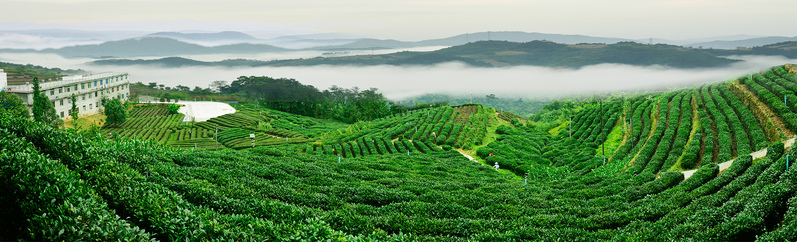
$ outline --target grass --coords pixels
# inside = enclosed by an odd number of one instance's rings
[[[556,136],[563,131],[567,129],[570,122],[571,121],[564,121],[558,126],[548,131],[548,133],[552,135],[552,136]]]
[[[94,125],[101,128],[104,124],[107,117],[106,115],[99,113],[91,115],[82,116],[77,119],[79,120],[74,121],[69,117],[64,119],[64,128],[76,128],[80,130],[84,130],[88,129]]]
[[[612,129],[610,133],[607,135],[606,140],[603,144],[596,149],[596,154],[601,154],[603,150],[602,148],[605,147],[606,152],[605,157],[612,157],[613,153],[622,143],[624,134],[621,125],[615,125]]]

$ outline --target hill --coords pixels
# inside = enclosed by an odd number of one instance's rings
[[[136,65],[155,65],[164,67],[175,68],[186,66],[262,66],[268,63],[264,61],[240,59],[232,59],[213,62],[200,61],[179,57],[165,57],[167,58],[153,59],[137,59],[133,60],[129,59],[105,59],[92,61],[88,64],[97,65],[115,65],[119,66]]]
[[[714,55],[753,55],[776,56],[782,56],[788,58],[797,58],[797,41],[788,41],[750,48],[741,49],[733,50],[721,50],[717,49],[709,50],[704,49],[705,52]]]
[[[545,100],[511,97],[500,97],[493,95],[479,96],[455,95],[433,94],[426,94],[420,96],[398,100],[405,106],[419,105],[427,106],[430,104],[444,104],[453,106],[457,106],[467,104],[480,104],[501,111],[506,111],[517,115],[521,117],[527,118],[532,115],[538,113],[544,106],[551,101]]]
[[[350,43],[338,45],[317,47],[314,49],[325,50],[373,49],[392,49],[416,47],[427,46],[452,46],[463,45],[474,42],[483,41],[500,41],[519,42],[542,41],[550,41],[567,44],[588,43],[596,43],[611,44],[619,42],[632,41],[628,39],[616,38],[595,37],[580,35],[572,35],[537,33],[530,33],[518,31],[492,31],[488,32],[481,32],[457,35],[445,38],[424,40],[420,41],[407,41],[372,39],[368,38],[362,39],[357,39]]]
[[[606,45],[602,44],[584,44],[570,45],[544,41],[535,41],[524,43],[501,41],[481,41],[429,52],[411,52],[407,51],[380,55],[367,55],[336,57],[269,61],[265,62],[255,61],[247,61],[240,64],[248,66],[303,66],[326,65],[430,65],[448,62],[461,62],[472,66],[485,67],[497,67],[525,65],[576,68],[588,65],[611,63],[646,66],[651,65],[660,65],[681,68],[697,68],[726,66],[737,61],[716,56],[702,51],[663,44],[649,45],[627,42]],[[167,61],[161,60],[129,60],[94,61],[93,64],[119,65],[140,64],[163,64]],[[226,65],[223,63],[202,63],[183,59],[184,65]]]
[[[150,56],[165,56],[186,55],[207,54],[230,53],[252,53],[275,52],[285,51],[287,49],[261,44],[234,44],[210,47],[194,44],[184,42],[170,38],[156,37],[144,37],[146,38],[130,39],[105,42],[101,44],[72,46],[55,49],[46,49],[41,52],[58,54],[65,57],[127,57]]]
[[[21,85],[27,83],[32,82],[33,77],[37,77],[41,80],[47,81],[48,80],[53,80],[68,75],[84,74],[84,70],[75,70],[71,69],[65,70],[58,68],[50,68],[29,64],[20,64],[4,62],[0,62],[0,69],[7,73],[7,80],[9,85]]]
[[[166,37],[186,41],[214,42],[236,42],[257,41],[258,39],[250,35],[241,32],[233,31],[221,31],[223,32],[209,33],[192,33],[170,32],[159,32],[146,35],[146,36],[151,37]]]
[[[777,43],[793,41],[797,41],[797,37],[768,36],[768,37],[751,38],[739,40],[717,40],[705,42],[692,43],[684,46],[698,48],[732,49],[743,48],[751,48],[774,44]]]
[[[136,107],[126,127],[108,127],[91,134],[55,129],[22,119],[0,115],[0,148],[1,200],[0,240],[183,240],[188,237],[194,240],[423,241],[660,241],[673,240],[752,241],[793,241],[797,239],[797,171],[787,159],[797,153],[781,141],[793,138],[797,125],[797,105],[783,102],[796,97],[797,81],[794,65],[784,65],[721,82],[685,89],[627,97],[604,97],[601,101],[580,102],[567,105],[551,103],[536,115],[562,114],[551,125],[524,119],[480,105],[446,106],[415,110],[376,120],[348,125],[275,111],[253,104],[237,104],[237,112],[203,122],[179,124],[179,117],[162,116],[162,107]],[[766,157],[754,160],[749,153],[766,148]],[[720,168],[717,163],[734,159],[729,169]],[[680,171],[697,169],[687,180]],[[463,156],[460,152],[476,157],[476,163]]]

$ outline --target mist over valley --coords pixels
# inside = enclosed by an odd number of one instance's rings
[[[377,88],[390,100],[399,100],[425,94],[474,95],[480,96],[492,94],[507,98],[545,99],[605,93],[627,92],[685,87],[690,87],[704,83],[726,81],[744,74],[757,71],[783,63],[793,63],[797,61],[780,56],[728,56],[727,58],[741,60],[727,67],[682,69],[662,66],[636,66],[617,64],[604,64],[585,66],[577,69],[528,66],[520,66],[493,68],[472,67],[462,63],[453,62],[422,66],[332,66],[326,65],[290,67],[223,67],[191,66],[175,68],[150,65],[113,66],[86,64],[95,59],[87,58],[66,58],[53,54],[25,53],[0,53],[0,61],[15,63],[35,63],[42,66],[69,69],[81,69],[95,73],[109,71],[130,73],[132,82],[155,82],[173,87],[178,85],[207,88],[211,82],[220,80],[230,82],[241,76],[268,76],[276,78],[292,78],[304,84],[312,85],[322,90],[334,85],[344,87]],[[323,52],[290,52],[282,54],[234,55],[207,55],[190,57],[207,61],[214,61],[236,58],[275,58],[319,55]]]

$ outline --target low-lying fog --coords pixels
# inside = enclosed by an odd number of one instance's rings
[[[572,69],[525,66],[502,68],[473,68],[460,63],[448,63],[432,66],[413,66],[409,67],[387,66],[369,66],[365,67],[345,66],[279,67],[197,67],[165,68],[154,66],[93,66],[84,64],[92,59],[68,59],[52,54],[18,54],[0,53],[0,61],[72,69],[78,68],[94,72],[129,72],[131,81],[144,83],[155,82],[169,86],[184,85],[192,88],[196,86],[206,88],[212,81],[221,80],[231,82],[240,76],[263,76],[292,78],[323,90],[333,85],[345,87],[378,88],[387,98],[395,100],[430,93],[483,95],[492,93],[500,97],[545,98],[608,92],[684,87],[710,82],[725,81],[753,71],[759,71],[772,66],[797,62],[783,57],[759,56],[734,56],[729,58],[745,60],[726,68],[679,69],[657,66],[643,67],[614,64],[604,64]],[[220,60],[208,56],[199,58],[191,57],[196,59],[208,61]]]

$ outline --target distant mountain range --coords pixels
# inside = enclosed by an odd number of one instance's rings
[[[538,40],[546,40],[566,44],[589,43],[599,43],[610,44],[627,41],[634,41],[630,39],[614,38],[595,37],[580,35],[571,35],[532,33],[514,31],[503,31],[499,32],[483,32],[468,34],[463,34],[446,38],[426,40],[413,42],[390,40],[368,39],[360,39],[348,44],[333,46],[318,47],[313,49],[328,50],[337,50],[358,49],[379,48],[390,49],[429,46],[453,46],[462,45],[473,42],[491,40],[517,42],[528,42]]]
[[[86,57],[97,58],[120,57],[162,56],[188,55],[211,54],[235,54],[276,52],[290,51],[286,49],[268,45],[243,43],[208,47],[201,45],[188,43],[170,38],[156,37],[146,37],[144,38],[130,39],[106,42],[101,44],[76,46],[42,50],[39,52],[58,54],[65,57]]]
[[[797,37],[783,37],[775,36],[773,37],[766,37],[754,38],[739,40],[718,40],[705,42],[695,43],[684,45],[688,47],[701,48],[727,49],[746,48],[750,48],[763,46],[783,42],[793,41],[797,41]]]
[[[516,42],[502,41],[478,41],[475,42],[428,52],[414,52],[406,51],[389,54],[352,56],[268,61],[250,60],[228,60],[216,62],[205,62],[175,57],[150,60],[109,59],[93,61],[93,65],[160,65],[166,67],[199,66],[303,66],[326,65],[355,65],[359,66],[376,65],[430,65],[448,62],[461,62],[472,66],[487,67],[496,67],[524,65],[573,68],[604,63],[613,63],[643,66],[658,65],[680,68],[694,68],[726,66],[738,61],[717,56],[705,50],[661,44],[651,45],[632,42],[621,42],[613,44],[564,44],[547,41]]]
[[[235,43],[249,43],[261,41],[261,40],[245,33],[233,31],[222,31],[224,32],[210,33],[191,33],[169,32],[159,32],[146,35],[145,37],[158,37],[169,38],[189,43],[196,42],[201,42],[217,44],[220,43],[226,43],[230,44]]]
[[[445,38],[416,41],[405,41],[385,39],[361,38],[343,34],[318,34],[285,36],[263,39],[241,32],[229,31],[206,33],[161,32],[146,34],[140,32],[106,31],[37,30],[23,31],[0,31],[0,48],[0,52],[27,52],[41,50],[45,52],[63,54],[67,57],[99,57],[103,56],[134,57],[154,54],[158,56],[185,55],[201,53],[224,54],[241,52],[240,48],[233,45],[240,44],[253,48],[248,53],[301,50],[339,51],[354,50],[393,49],[434,46],[455,46],[483,40],[498,40],[514,42],[528,42],[538,40],[546,40],[564,44],[595,43],[611,44],[621,42],[660,43],[707,49],[734,49],[738,47],[749,48],[787,41],[797,41],[797,37],[759,36],[740,35],[689,40],[635,39],[556,34],[534,33],[515,31],[494,31],[463,34]],[[155,47],[160,45],[169,46],[171,50]],[[58,46],[42,50],[41,47]],[[67,45],[74,42],[73,46],[62,47]],[[232,47],[213,48],[228,45]],[[182,42],[167,41],[166,39]],[[159,49],[166,52],[158,52]]]

